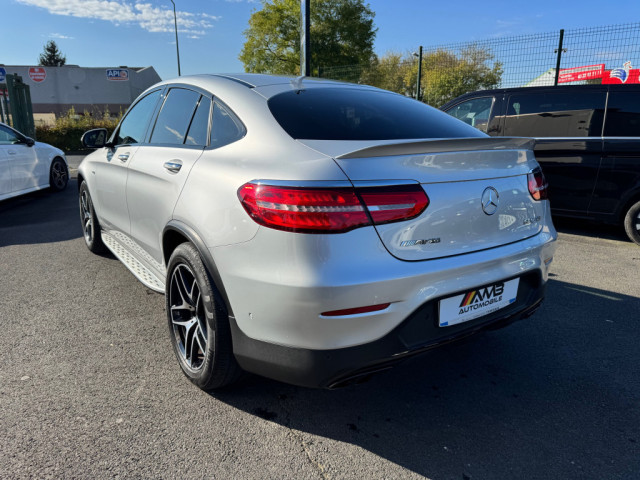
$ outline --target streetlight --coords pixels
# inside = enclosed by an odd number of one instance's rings
[[[174,15],[175,36],[176,40],[177,61],[178,69],[178,76],[181,76],[180,65],[179,49],[178,42],[177,20],[176,11],[176,7],[174,1],[175,0],[170,0],[173,5]]]
[[[419,48],[419,53],[413,53],[413,56],[418,57],[418,73],[417,77],[416,96],[416,100],[420,100],[420,96],[421,78],[422,62],[423,48],[421,45]]]

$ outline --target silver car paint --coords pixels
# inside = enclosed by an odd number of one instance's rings
[[[535,226],[540,232],[522,240],[473,252],[425,261],[403,261],[391,255],[380,237],[385,238],[385,229],[366,227],[337,235],[292,234],[259,226],[246,214],[235,193],[246,182],[256,180],[349,182],[343,169],[362,171],[353,178],[368,180],[415,179],[428,183],[432,177],[419,177],[418,162],[399,158],[389,160],[389,168],[378,162],[374,170],[361,159],[335,160],[318,145],[293,140],[274,122],[264,97],[293,88],[289,81],[268,77],[251,80],[272,86],[250,89],[239,83],[215,76],[181,77],[177,82],[195,85],[216,95],[245,122],[247,133],[241,140],[218,149],[206,149],[194,163],[173,209],[170,201],[153,203],[155,193],[141,187],[119,198],[145,207],[137,211],[135,222],[144,221],[145,215],[155,215],[157,224],[163,218],[175,219],[191,227],[205,242],[218,269],[239,327],[249,337],[277,344],[312,349],[338,348],[362,344],[381,337],[427,300],[538,270],[546,282],[548,263],[553,256],[557,235],[550,221],[547,201],[539,203],[542,220]],[[94,192],[96,165],[108,166],[108,150],[104,149],[87,157],[80,167],[80,173]],[[153,242],[133,237],[133,246],[122,240],[122,247],[148,265],[152,263],[145,255],[154,257],[157,270],[165,267],[148,245]],[[526,178],[525,171],[536,165],[529,150],[519,149],[507,154],[516,178]],[[388,302],[392,305],[384,311],[343,317],[323,317],[322,312]],[[478,182],[484,175],[504,177],[503,162],[494,169],[476,169]],[[355,142],[350,145],[351,151],[385,142]],[[101,201],[95,208],[101,221],[109,207]],[[455,168],[439,177],[443,183],[455,180]],[[432,165],[444,162],[443,154],[432,154]],[[131,233],[132,228],[123,221],[115,230]],[[527,184],[511,185],[520,195]],[[161,171],[162,182],[174,180]],[[451,153],[447,161],[456,159]],[[158,211],[145,212],[152,207]]]

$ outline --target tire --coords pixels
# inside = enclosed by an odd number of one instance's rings
[[[630,207],[625,216],[624,223],[625,230],[630,240],[640,246],[640,200]]]
[[[80,216],[84,239],[86,245],[90,251],[97,254],[105,252],[106,248],[103,242],[100,234],[101,230],[99,222],[95,212],[89,191],[86,183],[84,180],[80,186],[79,195]]]
[[[233,354],[231,332],[226,308],[212,282],[194,245],[190,243],[183,243],[175,249],[168,263],[165,299],[169,332],[172,346],[183,373],[196,385],[207,392],[230,385],[239,379],[242,372]]]
[[[49,183],[51,191],[57,192],[61,191],[65,189],[68,183],[69,178],[69,174],[68,169],[66,164],[61,158],[57,157],[52,162],[50,168],[50,176]]]

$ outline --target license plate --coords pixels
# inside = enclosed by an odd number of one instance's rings
[[[439,327],[451,326],[465,322],[487,315],[503,308],[511,304],[516,301],[519,279],[518,278],[505,282],[501,282],[485,287],[474,289],[458,295],[444,299],[439,302]]]

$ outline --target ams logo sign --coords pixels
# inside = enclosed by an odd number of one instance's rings
[[[487,302],[492,303],[496,301],[500,301],[503,293],[504,293],[504,283],[500,283],[492,286],[472,291],[467,293],[462,300],[459,306],[460,308],[471,307],[478,305],[486,306]]]

